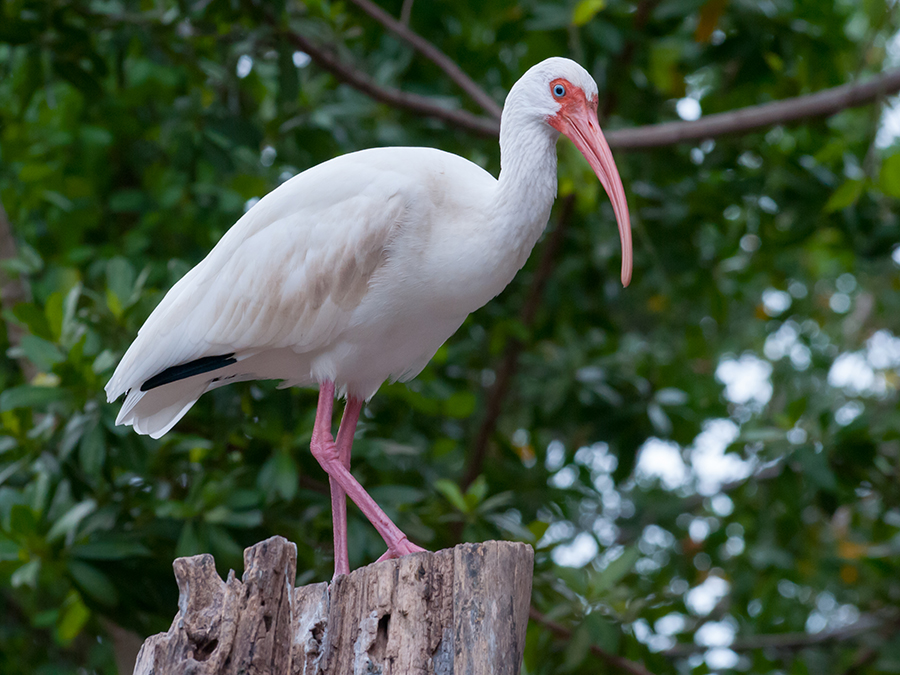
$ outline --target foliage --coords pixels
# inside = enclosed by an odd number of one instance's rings
[[[597,647],[663,673],[726,670],[803,673],[900,672],[897,557],[900,552],[899,257],[900,146],[874,143],[882,108],[869,106],[758,133],[617,156],[635,226],[636,281],[624,292],[617,283],[619,256],[612,211],[589,169],[568,144],[560,143],[560,192],[576,201],[565,231],[533,322],[521,319],[538,267],[539,251],[502,295],[470,318],[411,385],[385,385],[366,410],[354,454],[354,473],[414,541],[432,549],[488,538],[520,539],[537,546],[534,607],[573,632],[566,640],[534,620],[529,629],[525,673],[597,673]],[[175,612],[174,556],[213,552],[222,572],[241,567],[242,548],[276,532],[298,543],[300,583],[330,577],[330,513],[325,478],[308,451],[316,394],[254,382],[208,393],[172,432],[156,442],[114,425],[118,405],[106,403],[101,390],[119,357],[166,289],[205,254],[249,204],[288,176],[338,154],[378,145],[430,145],[461,154],[497,173],[497,143],[376,102],[339,82],[290,45],[291,29],[324,44],[379,84],[438,98],[448,105],[474,109],[439,69],[352,6],[338,2],[8,0],[0,4],[0,195],[20,248],[4,271],[28,282],[33,300],[4,308],[4,323],[28,330],[0,359],[0,607],[0,672],[115,672],[105,620],[145,635],[165,628]],[[676,104],[690,98],[710,114],[815,91],[885,69],[899,20],[879,0],[732,0],[561,1],[414,3],[411,23],[499,101],[526,67],[552,54],[568,55],[585,65],[600,83],[607,130],[677,119]],[[462,481],[498,368],[513,341],[523,349],[476,481]],[[379,537],[350,509],[351,565],[366,564],[383,552]],[[782,649],[742,649],[741,641],[777,633],[802,636]],[[840,639],[861,616],[879,628]],[[807,647],[802,639],[833,629],[836,639]],[[739,379],[757,373],[757,386],[742,389]],[[397,17],[400,1],[383,6]]]

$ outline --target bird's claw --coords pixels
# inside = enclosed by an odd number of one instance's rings
[[[414,553],[423,552],[427,552],[427,550],[412,543],[404,537],[402,540],[395,545],[389,548],[376,562],[380,562],[385,560],[399,558]]]

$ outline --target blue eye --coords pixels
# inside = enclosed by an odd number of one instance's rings
[[[553,88],[553,92],[554,96],[559,97],[557,98],[565,96],[566,91],[565,87],[560,84],[556,84]]]

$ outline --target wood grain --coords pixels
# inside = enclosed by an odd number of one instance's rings
[[[420,553],[370,565],[327,583],[292,588],[296,572],[296,547],[281,537],[273,537],[244,551],[245,573],[239,581],[232,572],[222,581],[209,554],[175,560],[174,567],[179,590],[179,611],[168,632],[150,637],[142,646],[134,672],[138,675],[235,673],[310,675],[364,674],[515,675],[520,671],[529,610],[534,556],[530,545],[507,542],[470,543],[434,553]]]

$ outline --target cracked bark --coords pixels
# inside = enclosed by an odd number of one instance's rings
[[[240,581],[232,573],[222,582],[210,554],[178,559],[173,564],[180,593],[179,610],[168,632],[149,637],[142,648],[134,671],[136,675],[262,673],[301,675],[424,673],[431,674],[514,675],[520,671],[529,611],[534,551],[525,544],[506,542],[464,544],[440,552],[416,554],[369,565],[333,581],[293,588],[296,571],[296,548],[282,537],[273,537],[245,550],[245,573]]]

